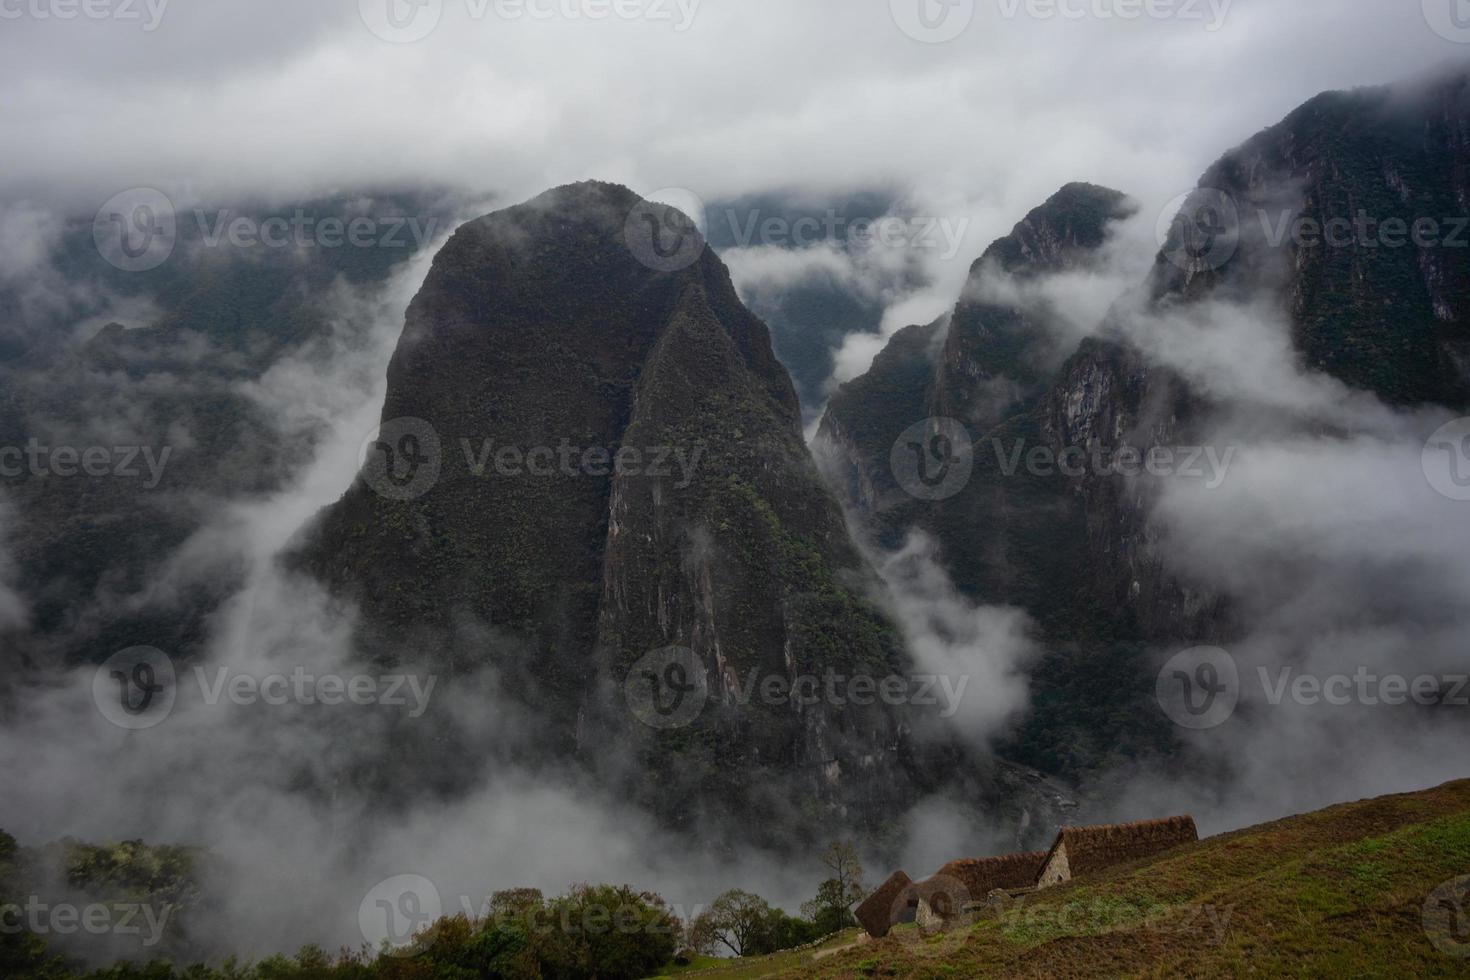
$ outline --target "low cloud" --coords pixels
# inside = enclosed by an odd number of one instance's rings
[[[794,249],[771,245],[732,248],[721,253],[721,257],[728,267],[734,283],[743,296],[752,293],[782,292],[807,282],[818,280],[852,290],[868,298],[877,298],[882,286],[872,277],[864,276],[855,258],[834,242],[823,242],[806,248]]]
[[[983,751],[992,737],[1004,731],[1029,705],[1029,686],[1026,669],[1039,651],[1032,637],[1030,619],[1021,609],[979,605],[959,594],[937,559],[937,543],[920,532],[912,532],[902,549],[888,554],[874,554],[880,575],[888,591],[881,597],[896,619],[919,672],[950,679],[950,689],[961,691],[952,723],[972,747]]]
[[[1305,365],[1292,342],[1292,327],[1273,288],[1241,300],[1147,306],[1137,291],[1110,311],[1101,332],[1133,344],[1154,366],[1175,371],[1212,407],[1190,439],[1234,456],[1224,481],[1160,478],[1150,520],[1153,554],[1199,593],[1229,598],[1228,634],[1197,638],[1198,645],[1223,647],[1239,671],[1239,705],[1227,721],[1206,731],[1180,731],[1186,762],[1158,760],[1105,774],[1089,787],[1119,820],[1190,809],[1211,833],[1351,799],[1416,789],[1464,776],[1444,747],[1465,739],[1470,712],[1464,704],[1390,704],[1355,687],[1346,704],[1282,694],[1283,679],[1365,678],[1371,692],[1383,677],[1438,678],[1442,694],[1451,694],[1466,673],[1465,638],[1470,636],[1470,612],[1462,601],[1470,582],[1470,530],[1462,503],[1438,491],[1426,476],[1426,441],[1455,414],[1439,407],[1396,408]]]

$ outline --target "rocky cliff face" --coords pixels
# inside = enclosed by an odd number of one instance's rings
[[[928,415],[930,397],[950,318],[946,316],[932,324],[908,326],[897,333],[877,356],[869,372],[842,386],[829,401],[813,449],[824,472],[847,505],[873,517],[914,502],[895,479],[886,447],[893,446],[907,428]]]
[[[956,419],[982,432],[1035,402],[1069,351],[1061,348],[1045,321],[1053,313],[1043,305],[987,300],[984,286],[987,276],[1004,276],[1019,284],[1079,267],[1103,244],[1109,222],[1131,215],[1133,207],[1119,192],[1086,184],[1070,184],[1022,220],[1009,235],[992,244],[972,268],[966,290],[953,313],[930,398],[933,414]]]
[[[1109,359],[1088,378],[1082,361],[1057,348],[1056,312],[1044,303],[1010,304],[985,299],[989,276],[1023,284],[1094,263],[1113,223],[1133,213],[1129,201],[1117,191],[1073,183],[1029,214],[1007,237],[994,243],[974,267],[964,296],[947,322],[908,329],[897,335],[866,375],[846,385],[831,401],[814,449],[832,483],[847,492],[847,503],[881,546],[897,546],[911,530],[923,530],[939,542],[942,562],[959,590],[981,603],[1018,606],[1030,613],[1047,654],[1034,672],[1035,710],[1020,735],[1002,748],[1008,756],[1050,771],[1067,773],[1121,745],[1152,744],[1166,735],[1156,726],[1142,735],[1125,733],[1116,702],[1106,692],[1134,691],[1142,681],[1136,655],[1139,629],[1126,595],[1099,580],[1089,540],[1105,550],[1110,529],[1101,502],[1094,504],[1060,469],[1032,467],[1026,459],[1033,450],[1060,445],[1054,423],[1058,386],[1069,381],[1082,392],[1078,404],[1066,406],[1078,429],[1106,423],[1117,385],[1135,383]],[[967,478],[931,493],[896,466],[917,423],[943,418],[935,432],[969,441]]]
[[[1460,406],[1470,403],[1470,261],[1470,75],[1460,71],[1390,87],[1321,94],[1225,156],[1206,172],[1159,260],[1151,288],[1160,301],[1274,292],[1290,315],[1295,345],[1305,364],[1396,405],[1431,403]],[[1181,236],[1194,241],[1180,262]]]
[[[892,542],[911,526],[936,534],[956,585],[979,601],[1020,604],[1037,620],[1048,654],[1033,676],[1036,710],[1006,752],[1051,772],[1082,772],[1104,755],[1163,747],[1171,735],[1151,722],[1149,650],[1225,639],[1234,631],[1230,597],[1213,594],[1170,569],[1160,528],[1149,517],[1156,493],[1150,482],[1095,471],[1039,475],[1026,466],[997,466],[997,453],[1016,446],[1145,453],[1154,448],[1197,444],[1215,409],[1210,397],[1130,343],[1124,318],[1141,309],[1134,297],[1052,372],[1034,370],[1028,354],[1045,334],[1023,311],[1001,309],[979,318],[962,303],[930,379],[915,364],[911,334],[834,399],[822,431],[821,457],[841,487],[880,540]],[[1470,78],[1462,74],[1392,88],[1322,95],[1220,160],[1184,204],[1142,293],[1142,312],[1157,317],[1208,299],[1273,304],[1281,311],[1303,364],[1394,404],[1470,405],[1465,302],[1470,251],[1467,135],[1470,131]],[[918,503],[881,492],[893,438],[917,419],[921,378],[927,415],[956,414],[977,432],[973,474],[962,489],[939,503]],[[1047,213],[1055,199],[990,251],[1015,258],[1003,268],[1013,276],[1050,271],[1049,255],[1097,242],[1098,223],[1066,237]],[[1010,380],[1008,407],[996,412],[996,377]],[[908,413],[880,422],[890,405]]]
[[[685,263],[666,263],[688,221],[617,186],[589,183],[565,187],[463,226],[441,252],[411,310],[390,371],[382,443],[419,453],[436,441],[435,478],[401,493],[370,458],[361,478],[309,531],[300,561],[336,591],[362,605],[364,644],[382,656],[412,648],[415,637],[444,637],[438,666],[447,671],[493,663],[513,696],[534,707],[546,725],[548,756],[579,756],[627,781],[635,796],[678,824],[717,816],[754,825],[877,824],[912,795],[905,713],[899,708],[764,694],[802,677],[903,675],[907,665],[890,624],[865,600],[866,571],[800,437],[799,408],[790,380],[773,356],[766,327],[740,304],[721,261],[699,241]],[[670,667],[689,691],[652,691],[669,716],[649,717],[637,702],[639,682],[675,684]],[[640,249],[633,239],[647,227],[659,228],[661,252]],[[705,707],[687,717],[671,717],[680,692]]]
[[[815,448],[829,478],[847,491],[847,502],[875,519],[897,510],[907,515],[915,499],[894,479],[889,452],[907,428],[931,416],[953,418],[976,435],[1032,409],[1068,353],[1058,348],[1047,322],[1055,314],[1044,303],[1020,304],[991,299],[987,284],[994,276],[1022,283],[1081,266],[1104,243],[1108,224],[1132,212],[1126,197],[1115,191],[1081,183],[1068,185],[1022,220],[1008,236],[995,242],[972,266],[967,286],[953,313],[932,324],[911,326],[895,335],[867,374],[843,386],[830,401]]]
[[[1466,136],[1470,126],[1470,76],[1458,73],[1388,88],[1322,94],[1225,156],[1208,170],[1176,219],[1147,285],[1150,312],[1162,313],[1208,299],[1261,301],[1280,310],[1304,368],[1326,374],[1393,405],[1470,405],[1470,328],[1465,320],[1470,271],[1470,188]],[[1214,409],[1210,398],[1120,339],[1112,323],[1071,358],[1047,398],[1044,429],[1051,444],[1162,447],[1197,444]],[[1233,632],[1228,597],[1208,595],[1168,572],[1149,511],[1152,498],[1145,485],[1085,477],[1076,484],[1088,513],[1090,561],[1106,600],[1131,607],[1142,638],[1155,643],[1207,641]]]

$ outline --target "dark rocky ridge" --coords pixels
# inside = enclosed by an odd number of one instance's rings
[[[996,476],[984,444],[992,435],[1053,448],[1101,446],[1138,449],[1201,444],[1215,409],[1209,398],[1126,341],[1131,297],[1043,383],[1040,394],[978,437],[975,475],[964,492],[941,504],[921,505],[885,493],[891,439],[918,418],[916,335],[901,335],[870,372],[832,401],[820,458],[834,460],[836,485],[865,489],[849,496],[882,542],[893,543],[912,525],[935,533],[957,586],[979,601],[1018,603],[1038,619],[1049,653],[1033,677],[1036,711],[1006,751],[1049,772],[1080,775],[1110,753],[1168,749],[1169,732],[1153,724],[1151,653],[1224,640],[1240,632],[1232,600],[1183,579],[1168,566],[1163,530],[1149,519],[1155,493],[1147,481],[1089,474],[1077,477]],[[1275,301],[1283,312],[1304,367],[1321,371],[1394,405],[1470,405],[1470,364],[1465,303],[1470,290],[1470,249],[1377,244],[1383,221],[1433,218],[1445,235],[1470,213],[1470,74],[1442,72],[1406,85],[1319,96],[1215,163],[1185,205],[1143,291],[1143,306],[1155,315],[1208,298]],[[1015,340],[982,335],[957,372],[947,360],[934,368],[962,394],[923,402],[929,414],[942,406],[963,412],[984,396],[991,379],[985,361],[1015,365]],[[1375,221],[1368,232],[1339,245],[1305,244],[1276,231],[1304,218],[1321,230],[1333,219],[1353,219],[1361,210]],[[1026,239],[1020,227],[997,251],[1019,255]],[[907,414],[883,421],[875,392]]]
[[[1132,733],[1108,692],[1131,692],[1142,679],[1137,655],[1139,630],[1131,608],[1098,585],[1094,558],[1083,542],[1107,529],[1092,525],[1087,500],[1060,471],[1044,475],[1022,465],[1008,473],[1014,453],[1052,444],[1053,385],[1072,368],[1054,338],[1063,334],[1045,303],[1021,307],[978,301],[982,279],[995,273],[1023,281],[1083,268],[1096,261],[1113,223],[1133,214],[1131,202],[1118,191],[1072,183],[1034,210],[974,264],[965,294],[947,321],[908,328],[895,336],[868,374],[844,386],[830,403],[814,450],[832,484],[842,489],[858,520],[881,547],[897,547],[911,530],[925,531],[939,543],[941,560],[959,590],[979,602],[1020,607],[1030,613],[1047,656],[1033,671],[1034,711],[1020,734],[1001,747],[1005,755],[1046,770],[1070,775],[1113,751],[1160,743],[1167,735],[1162,725]],[[890,465],[890,451],[904,430],[928,417],[949,417],[963,424],[974,442],[972,475],[956,495],[937,502],[919,501],[898,485]]]
[[[1129,216],[1137,209],[1121,192],[1076,182],[1062,188],[1043,205],[1030,213],[1005,237],[992,244],[972,267],[966,289],[953,313],[944,344],[942,359],[929,400],[934,415],[958,419],[976,431],[983,431],[1034,403],[1070,351],[1062,349],[1044,321],[1052,315],[1050,310],[987,301],[977,294],[986,275],[999,274],[1023,281],[1060,273],[1085,263],[1105,241],[1109,223]]]
[[[1470,216],[1470,73],[1435,74],[1398,86],[1321,94],[1225,156],[1208,170],[1178,217],[1146,287],[1154,312],[1213,298],[1236,300],[1266,297],[1282,311],[1304,369],[1322,372],[1395,406],[1438,404],[1463,409],[1470,404]],[[1045,434],[1054,446],[1077,445],[1123,433],[1120,443],[1141,447],[1201,444],[1215,409],[1209,398],[1120,338],[1114,322],[1072,356],[1047,399]],[[1164,558],[1161,531],[1149,520],[1149,488],[1115,479],[1084,478],[1077,485],[1088,512],[1088,547],[1103,600],[1131,607],[1142,638],[1156,644],[1209,642],[1238,632],[1228,597],[1210,595],[1171,573]],[[1409,229],[1427,217],[1447,236],[1457,227],[1464,243],[1421,246],[1410,236],[1385,236],[1384,224],[1397,220]],[[1214,226],[1215,210],[1223,206],[1226,220]],[[1339,221],[1336,245],[1327,229]]]
[[[1026,308],[981,299],[982,283],[989,275],[1002,275],[1023,281],[1076,268],[1088,262],[1104,241],[1109,223],[1133,213],[1130,201],[1117,191],[1076,182],[1065,187],[1022,220],[1009,235],[992,244],[972,266],[966,288],[954,311],[932,324],[909,326],[895,335],[867,374],[845,385],[833,395],[819,431],[818,451],[829,479],[848,490],[847,501],[873,516],[896,510],[907,516],[915,502],[896,482],[889,466],[889,450],[905,429],[931,415],[959,420],[977,437],[1035,407],[1069,352],[1058,349],[1046,321],[1055,314],[1042,306]]]
[[[1156,299],[1249,295],[1263,289],[1275,289],[1291,318],[1294,341],[1305,365],[1375,394],[1391,405],[1470,405],[1470,230],[1464,222],[1470,213],[1470,71],[1437,72],[1396,86],[1323,93],[1224,156],[1202,176],[1197,194],[1183,209],[1194,218],[1210,200],[1227,202],[1226,229],[1239,228],[1239,250],[1222,264],[1207,260],[1197,267],[1160,257],[1150,289]],[[1285,219],[1303,223],[1303,239],[1276,240]],[[1420,219],[1432,220],[1438,230],[1416,242],[1412,229]],[[1329,231],[1329,223],[1344,220],[1355,226]],[[1402,232],[1383,226],[1402,221]]]

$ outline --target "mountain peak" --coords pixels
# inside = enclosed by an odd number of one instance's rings
[[[1009,234],[993,243],[971,269],[972,279],[983,272],[987,265],[993,265],[1008,273],[1027,275],[1061,271],[1069,264],[1103,244],[1109,223],[1129,217],[1137,211],[1137,204],[1120,191],[1084,182],[1073,182],[1065,185],[1020,221]]]
[[[604,206],[616,208],[631,209],[642,200],[641,196],[626,186],[618,183],[592,179],[587,179],[553,187],[511,209],[522,208],[549,211],[577,211]]]
[[[490,668],[504,676],[508,696],[535,709],[543,733],[525,752],[627,772],[628,754],[639,756],[632,792],[674,822],[734,819],[733,831],[792,817],[766,811],[771,780],[792,780],[791,795],[817,801],[823,818],[874,824],[909,791],[901,754],[906,727],[895,709],[750,703],[738,699],[752,679],[877,669],[879,676],[903,673],[903,653],[892,628],[862,595],[868,573],[801,437],[795,389],[772,352],[767,328],[740,303],[723,263],[702,241],[687,267],[663,270],[642,251],[640,215],[652,215],[654,232],[686,232],[617,184],[585,183],[565,186],[469,223],[442,249],[410,311],[389,371],[381,431],[357,482],[310,530],[300,564],[363,612],[360,645],[372,655],[432,643],[438,668],[450,673]],[[624,699],[643,659],[677,655],[687,675],[705,677],[708,706],[673,732],[644,722]],[[411,450],[429,458],[424,479],[395,467]]]

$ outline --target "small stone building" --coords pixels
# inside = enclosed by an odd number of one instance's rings
[[[854,915],[872,938],[881,938],[887,935],[893,925],[912,920],[913,906],[910,899],[913,883],[907,874],[901,870],[896,872],[856,908]]]
[[[1091,874],[1119,864],[1152,856],[1199,839],[1193,817],[1186,815],[1124,824],[1063,828],[1045,857],[1035,882],[1038,888],[1051,887],[1081,875]]]
[[[922,931],[939,928],[964,912],[970,903],[983,902],[993,890],[1018,890],[1033,886],[1046,853],[1036,852],[979,859],[963,859],[950,862],[932,876],[916,883],[901,871],[895,873],[856,910],[858,920],[873,938],[881,938],[896,924],[918,921]]]
[[[915,902],[915,917],[922,933],[938,931],[965,913],[972,904],[984,902],[994,890],[1009,891],[1033,887],[1046,855],[1043,851],[979,859],[963,859],[949,862],[930,878],[915,884],[912,891]]]
[[[1199,839],[1194,819],[1186,815],[1125,824],[1062,828],[1049,852],[1034,852],[979,859],[963,859],[950,862],[932,876],[916,883],[904,871],[897,871],[856,909],[855,916],[871,937],[882,938],[896,925],[916,921],[922,935],[946,928],[972,908],[996,895],[997,901],[1039,888],[1052,886],[1123,863],[1152,856]]]
[[[978,859],[962,859],[953,861],[939,869],[934,877],[952,879],[962,884],[971,900],[982,901],[994,890],[1015,890],[1033,886],[1047,856],[1046,852],[1033,852]]]

